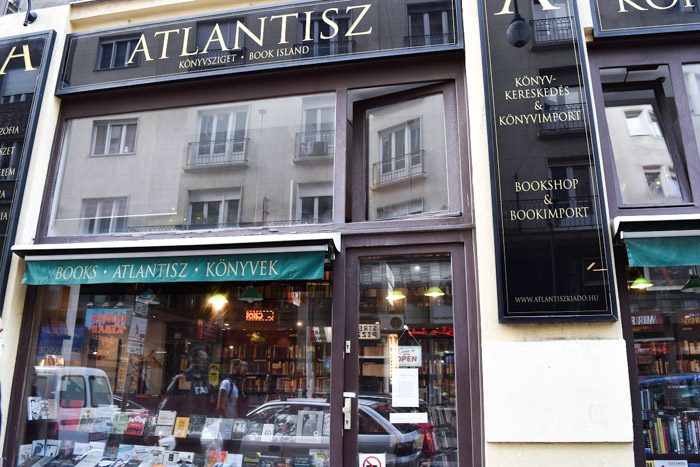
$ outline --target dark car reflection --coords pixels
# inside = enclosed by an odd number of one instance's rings
[[[253,451],[281,457],[292,457],[300,455],[306,455],[310,452],[327,456],[330,442],[330,403],[324,399],[290,399],[267,402],[248,413],[248,432],[241,441],[241,452]],[[358,399],[358,451],[362,453],[386,453],[387,466],[404,467],[418,466],[426,459],[433,455],[434,445],[424,442],[433,439],[429,432],[429,424],[393,424],[389,421],[390,413],[397,411],[388,404],[378,400]],[[322,459],[315,459],[318,465]]]

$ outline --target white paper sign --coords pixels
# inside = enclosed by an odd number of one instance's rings
[[[413,424],[428,423],[428,414],[425,412],[410,412],[406,413],[390,413],[390,423],[395,424],[400,424],[404,423]]]
[[[422,348],[419,346],[399,346],[397,349],[397,353],[398,363],[399,367],[416,368],[420,368],[422,365]]]
[[[392,405],[395,407],[419,407],[419,395],[418,372],[418,368],[396,368],[393,370],[392,393]]]
[[[386,453],[373,453],[371,454],[359,453],[359,467],[386,467]]]

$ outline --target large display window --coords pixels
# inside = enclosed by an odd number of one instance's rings
[[[331,293],[329,271],[323,280],[258,283],[217,283],[42,286],[38,291],[35,313],[36,338],[32,350],[20,427],[19,465],[118,465],[282,465],[329,466],[330,423]]]
[[[690,467],[700,465],[700,297],[700,280],[697,275],[697,267],[676,266],[672,267],[628,268],[628,287],[629,311],[636,364],[644,452],[647,460],[685,460]]]

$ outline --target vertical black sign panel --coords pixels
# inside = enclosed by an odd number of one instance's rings
[[[610,36],[616,36],[700,30],[700,0],[591,0],[594,23],[595,35],[599,37]]]
[[[487,57],[487,100],[490,116],[490,148],[493,172],[501,321],[550,321],[609,320],[615,318],[610,297],[608,243],[600,196],[600,180],[590,134],[587,84],[581,73],[580,37],[575,5],[572,0],[483,0],[482,21]]]
[[[45,82],[47,69],[55,33],[51,31],[27,36],[8,38],[0,40],[0,245],[0,304],[4,298],[11,257],[10,249],[16,232],[26,175]]]

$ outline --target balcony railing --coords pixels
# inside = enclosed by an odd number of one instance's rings
[[[327,131],[303,132],[296,133],[295,150],[295,157],[300,158],[334,155],[334,144],[335,130],[325,130]]]
[[[553,204],[545,205],[541,199],[531,200],[510,201],[502,203],[504,228],[508,231],[536,231],[547,232],[551,230],[559,231],[568,230],[585,230],[599,227],[596,214],[593,210],[595,197],[585,197],[572,197],[561,199],[555,199]]]
[[[431,45],[450,44],[454,43],[454,34],[450,33],[442,33],[438,34],[404,36],[404,45],[407,47],[415,47]]]
[[[542,111],[543,115],[550,116],[557,115],[556,121],[544,122],[540,124],[540,136],[551,136],[564,135],[584,131],[585,127],[585,115],[582,103],[571,103],[573,104],[551,105],[545,105]],[[558,118],[565,115],[566,119]]]
[[[573,33],[571,17],[564,17],[560,18],[551,18],[531,21],[531,26],[534,38],[535,45],[546,45],[572,41],[574,37]]]
[[[246,161],[246,149],[248,138],[240,138],[238,139],[219,140],[203,142],[193,142],[188,144],[187,166],[191,168],[242,163]]]
[[[309,48],[308,52],[302,55],[305,58],[324,56],[340,55],[353,53],[356,49],[355,41],[348,39],[342,39],[338,40],[317,42],[303,42],[295,45],[294,48],[305,47]]]
[[[372,179],[375,186],[392,183],[420,175],[424,175],[424,150],[420,150],[415,152],[406,154],[384,161],[373,164],[372,171],[373,175]]]

